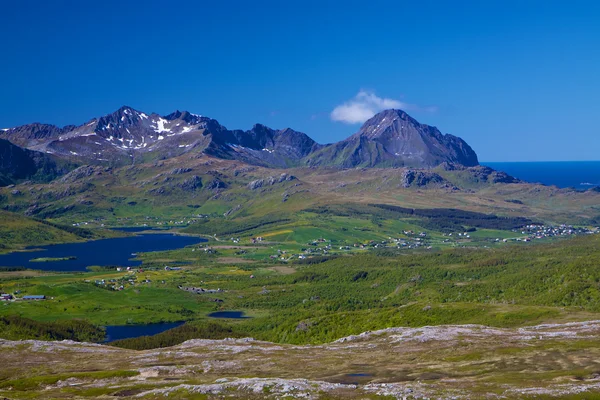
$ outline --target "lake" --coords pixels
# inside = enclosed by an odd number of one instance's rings
[[[87,266],[110,266],[135,267],[141,265],[141,261],[133,259],[132,253],[172,250],[206,241],[206,239],[195,237],[161,233],[159,234],[142,234],[128,237],[104,239],[84,242],[60,244],[37,247],[32,251],[8,253],[0,256],[0,266],[13,267],[23,267],[40,270],[63,271],[86,271]],[[42,258],[63,258],[66,257],[77,257],[73,259],[59,261],[37,262],[30,262],[31,259]]]
[[[252,318],[244,315],[244,312],[240,311],[219,311],[208,314],[208,317],[215,318],[239,319],[243,319],[250,318]]]
[[[172,323],[160,323],[137,325],[126,325],[106,326],[106,335],[104,343],[107,343],[122,339],[135,338],[143,336],[152,336],[177,327],[182,325],[186,322],[174,322]]]
[[[563,188],[571,187],[580,190],[586,190],[591,188],[600,186],[600,161],[582,161],[568,162],[483,162],[480,164],[488,166],[496,170],[502,171],[521,180],[533,183],[541,183],[547,185],[553,185]]]

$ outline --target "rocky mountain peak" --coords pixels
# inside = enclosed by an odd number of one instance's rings
[[[192,113],[188,111],[182,111],[176,110],[176,111],[164,117],[166,120],[170,121],[179,120],[189,124],[197,124],[201,122],[210,119],[200,115]]]
[[[469,166],[478,165],[476,154],[463,140],[455,136],[442,134],[437,128],[421,124],[402,110],[385,110],[366,121],[357,133],[342,141],[328,145],[320,145],[307,135],[289,128],[278,130],[270,128],[262,124],[256,124],[249,130],[229,130],[214,119],[179,110],[164,116],[155,113],[147,114],[128,106],[123,106],[114,112],[91,120],[79,126],[58,127],[44,124],[32,124],[0,131],[0,137],[26,148],[62,157],[90,162],[107,162],[128,163],[135,162],[143,154],[143,159],[172,158],[188,152],[201,152],[215,157],[240,160],[251,164],[275,167],[284,167],[304,165],[322,165],[344,167],[388,167],[392,166],[433,167],[445,162]]]
[[[308,161],[308,165],[338,165],[344,167],[372,167],[376,166],[385,167],[398,166],[421,167],[434,167],[444,162],[455,163],[467,166],[478,165],[477,157],[474,151],[461,139],[455,136],[442,134],[437,128],[420,123],[402,110],[391,109],[380,112],[365,122],[358,132],[347,139],[329,146],[311,156]]]
[[[365,122],[360,129],[357,135],[364,136],[370,138],[376,138],[381,136],[390,131],[401,131],[405,126],[414,125],[420,125],[418,122],[403,111],[398,109],[388,109],[390,110],[385,110],[375,115]]]
[[[426,125],[420,123],[405,112],[397,109],[391,109],[380,112],[365,122],[356,135],[371,139],[375,139],[385,137],[396,137],[406,139],[417,133],[421,135],[438,137],[443,135],[434,127]]]
[[[100,117],[97,121],[95,131],[98,132],[108,130],[117,130],[124,127],[137,126],[143,124],[144,119],[149,119],[146,114],[139,112],[128,106],[123,106],[113,113]]]

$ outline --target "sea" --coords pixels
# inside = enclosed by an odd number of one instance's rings
[[[600,187],[600,161],[554,161],[550,162],[481,162],[482,165],[488,166],[496,170],[502,171],[521,180],[532,183],[540,183],[546,185],[553,185],[562,188],[574,188],[578,190],[587,190],[594,187]]]

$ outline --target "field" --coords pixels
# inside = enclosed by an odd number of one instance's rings
[[[599,392],[597,354],[600,313],[600,238],[599,234],[533,245],[508,244],[493,248],[456,248],[388,254],[378,249],[291,262],[263,261],[257,256],[270,245],[221,245],[215,242],[168,252],[140,254],[144,272],[103,270],[74,274],[3,272],[0,291],[45,294],[51,298],[37,302],[10,302],[0,307],[0,320],[14,314],[43,324],[16,333],[9,323],[0,326],[0,336],[10,339],[28,337],[48,340],[53,320],[57,331],[74,319],[83,319],[97,325],[187,320],[187,324],[155,337],[119,341],[108,347],[54,342],[0,342],[2,364],[15,366],[4,370],[0,383],[0,395],[24,399],[42,391],[51,398],[141,395],[145,398],[217,398],[226,393],[239,398],[296,396],[370,398],[390,396],[491,398],[498,395],[510,398],[589,398]],[[252,318],[231,321],[208,318],[209,313],[218,310],[240,310]],[[109,288],[134,274],[137,279],[121,291]],[[215,293],[190,293],[179,286],[223,290]],[[185,261],[180,270],[164,270],[164,262]],[[221,262],[233,255],[251,262]],[[31,360],[36,369],[23,366],[16,359]],[[92,336],[94,325],[86,326]],[[265,342],[249,341],[248,336]],[[301,370],[296,365],[310,365]]]
[[[499,327],[512,327],[541,322],[561,322],[594,318],[600,309],[599,235],[588,236],[536,245],[509,244],[491,249],[453,248],[436,251],[375,248],[337,252],[325,256],[284,262],[266,256],[275,249],[271,246],[220,246],[214,242],[174,251],[139,254],[144,263],[140,271],[103,270],[83,273],[40,273],[36,275],[8,271],[0,279],[0,292],[45,295],[50,299],[37,302],[6,302],[0,309],[0,315],[19,315],[41,321],[85,319],[97,325],[135,324],[186,320],[193,324],[205,324],[209,313],[218,310],[241,310],[254,318],[233,322],[236,332],[263,340],[295,344],[327,342],[364,331],[391,327],[470,323]],[[198,294],[183,290],[179,287],[199,287],[220,292]],[[178,261],[180,270],[165,270],[163,266]]]
[[[280,171],[209,158],[186,157],[118,168],[84,167],[48,184],[23,183],[17,192],[0,188],[2,252],[38,245],[89,240],[132,234],[107,227],[161,228],[177,234],[203,236],[208,242],[171,251],[137,253],[140,268],[92,267],[81,273],[44,272],[20,268],[0,269],[0,292],[16,296],[45,295],[44,301],[0,301],[0,364],[12,366],[0,372],[0,397],[31,398],[43,393],[46,398],[97,397],[188,398],[290,396],[377,398],[410,396],[419,397],[584,397],[589,393],[600,394],[596,347],[600,333],[596,320],[600,320],[600,194],[525,184],[502,184],[491,181],[481,170],[435,170],[446,180],[443,186],[405,186],[402,169],[339,170],[300,168]],[[101,346],[105,326],[185,321],[184,325],[154,336],[128,339]],[[209,317],[214,311],[241,311],[248,319],[225,319]],[[310,365],[309,372],[300,371],[298,365]]]

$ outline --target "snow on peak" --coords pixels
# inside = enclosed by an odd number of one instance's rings
[[[165,123],[169,122],[168,121],[162,118],[159,118],[158,121],[152,120],[153,124],[157,125],[155,126],[157,127],[153,130],[158,133],[167,132],[171,132],[171,130],[167,128],[165,128]]]

